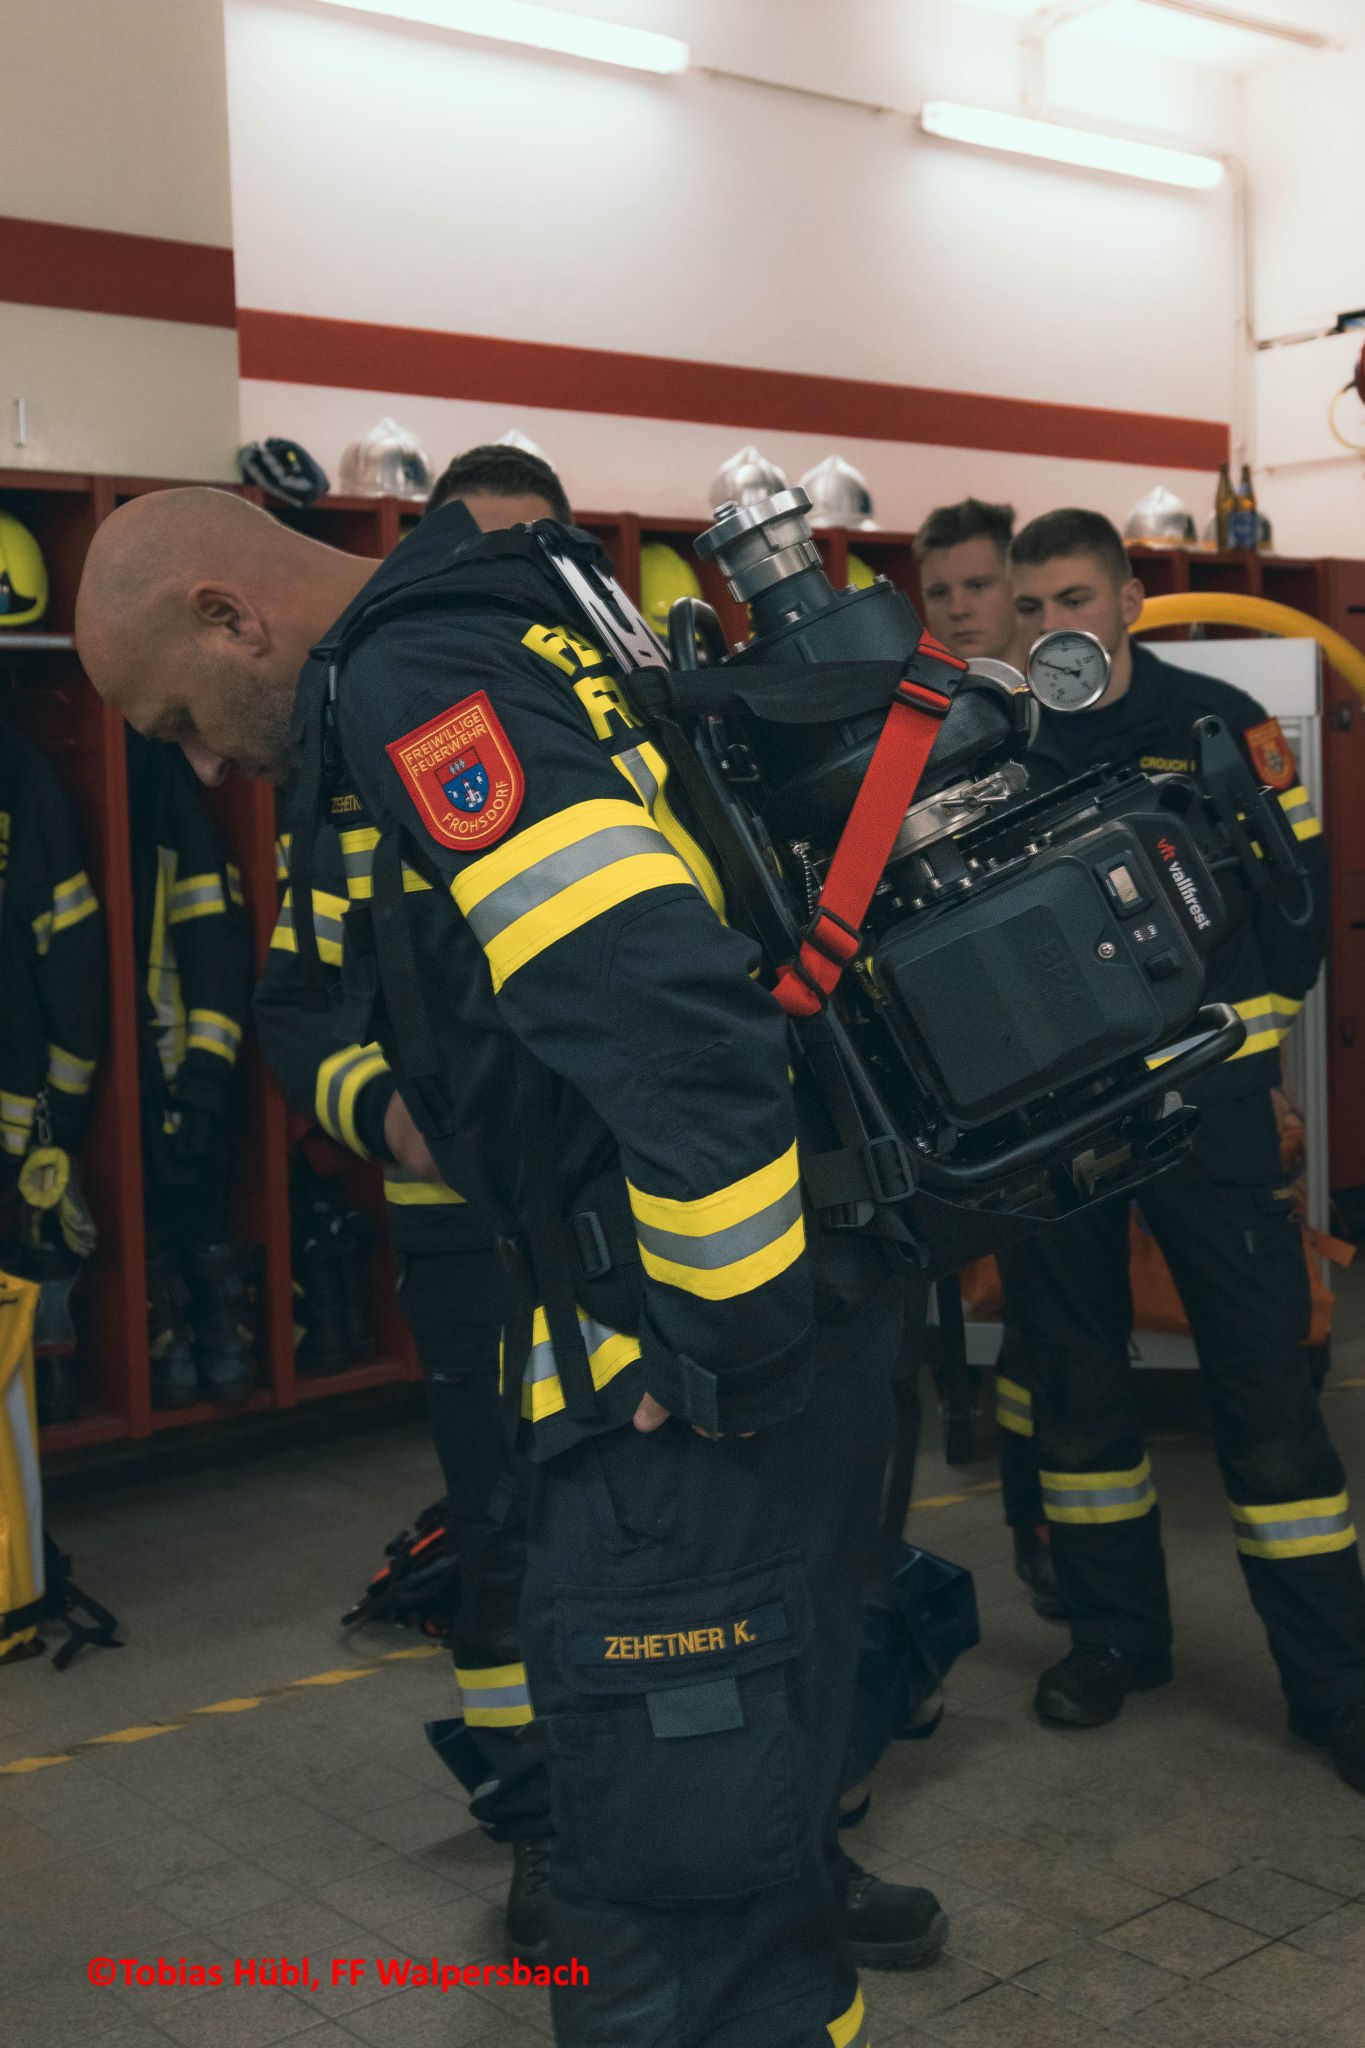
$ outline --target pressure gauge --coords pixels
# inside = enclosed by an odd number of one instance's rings
[[[1029,688],[1046,708],[1061,713],[1083,712],[1093,707],[1106,692],[1110,677],[1110,659],[1100,640],[1092,633],[1077,629],[1062,629],[1041,636],[1031,647],[1025,668]]]

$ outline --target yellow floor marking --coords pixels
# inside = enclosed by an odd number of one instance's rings
[[[0,1766],[0,1775],[33,1773],[72,1760],[71,1754],[61,1753],[56,1755],[33,1757],[16,1760]]]
[[[406,1661],[437,1657],[448,1654],[443,1645],[429,1644],[417,1647],[393,1651],[385,1654],[383,1662]]]
[[[289,1689],[340,1685],[370,1675],[380,1667],[373,1665],[364,1667],[353,1667],[319,1673],[291,1682]]]
[[[190,1710],[193,1714],[234,1714],[248,1711],[261,1705],[266,1696],[249,1696],[241,1698],[229,1699],[206,1705]]]
[[[88,1746],[138,1743],[175,1731],[184,1725],[182,1722],[130,1727],[113,1733],[88,1739]]]

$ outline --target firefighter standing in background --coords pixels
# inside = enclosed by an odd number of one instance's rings
[[[250,938],[238,871],[225,854],[184,763],[175,750],[129,735],[128,766],[134,905],[134,943],[140,983],[139,1053],[147,1220],[152,1404],[159,1409],[190,1405],[202,1397],[235,1403],[248,1397],[255,1377],[252,1294],[256,1252],[227,1238],[226,1209],[232,1161],[232,1114],[237,1064],[249,1002]]]
[[[590,1982],[552,1993],[558,2039],[589,2048],[686,2038],[697,2048],[866,2048],[868,2026],[840,1922],[834,1829],[861,1625],[859,1593],[875,1540],[903,1287],[870,1239],[806,1229],[797,1146],[798,1108],[810,1143],[832,1143],[821,1109],[790,1076],[786,1018],[755,977],[759,949],[728,923],[713,865],[674,807],[665,764],[527,533],[484,537],[458,504],[429,517],[379,568],[288,534],[226,493],[177,491],[134,500],[102,523],[86,561],[76,629],[87,672],[138,728],[177,739],[200,774],[216,780],[233,762],[282,775],[296,696],[298,757],[310,801],[338,771],[376,833],[369,902],[351,898],[345,952],[352,1000],[371,998],[413,1128],[392,1149],[479,1196],[520,1258],[502,1380],[534,1467],[521,1636],[556,1826],[550,1877],[555,1952],[587,1963]],[[921,1924],[921,1961],[940,1948],[947,1925],[929,1894],[884,1885]]]
[[[1008,553],[1014,526],[1014,507],[970,498],[932,511],[917,529],[914,542],[926,628],[953,652],[968,660],[980,657],[1000,659],[1022,669],[1029,642],[1015,611],[1009,578]],[[1004,1516],[1012,1534],[1016,1572],[1029,1588],[1035,1610],[1046,1619],[1059,1619],[1063,1615],[1041,1496],[1031,1400],[1027,1386],[996,1369],[996,1402]]]
[[[532,1958],[545,1949],[544,1885],[550,1822],[545,1769],[516,1739],[531,1719],[517,1634],[517,1610],[525,1561],[526,1467],[508,1448],[498,1402],[498,1360],[505,1288],[489,1225],[459,1194],[398,1164],[385,1137],[396,1080],[377,1044],[338,1043],[343,925],[350,888],[363,897],[376,837],[352,797],[334,798],[334,824],[315,835],[311,887],[316,946],[336,999],[327,1012],[309,1006],[288,889],[253,1005],[265,1059],[292,1102],[359,1157],[382,1160],[390,1242],[398,1262],[398,1301],[417,1348],[448,1501],[448,1526],[460,1567],[461,1601],[451,1639],[467,1734],[443,1738],[440,1751],[472,1794],[471,1811],[495,1840],[512,1840],[515,1866],[505,1912],[509,1953]],[[564,490],[549,464],[512,447],[490,445],[456,458],[433,486],[428,513],[458,497],[485,531],[536,518],[572,521]],[[287,881],[288,836],[280,841]],[[509,1692],[519,1685],[523,1696],[509,1705]]]
[[[1179,1289],[1210,1395],[1214,1432],[1242,1568],[1281,1675],[1293,1732],[1330,1747],[1340,1776],[1365,1792],[1365,1592],[1342,1466],[1323,1423],[1304,1347],[1310,1311],[1302,1240],[1282,1174],[1271,1090],[1280,1080],[1279,1048],[1319,973],[1325,945],[1327,868],[1324,837],[1278,724],[1240,689],[1170,665],[1127,637],[1144,600],[1116,530],[1098,514],[1066,509],[1033,521],[1014,538],[1010,560],[1016,607],[1031,637],[1066,626],[1094,632],[1112,657],[1110,686],[1092,710],[1068,716],[1044,709],[1028,763],[1032,789],[1054,788],[1099,762],[1130,764],[1150,772],[1195,773],[1192,725],[1212,713],[1238,736],[1260,781],[1276,793],[1309,865],[1313,914],[1296,927],[1276,907],[1259,904],[1212,962],[1209,998],[1233,1003],[1248,1026],[1243,1048],[1189,1090],[1202,1115],[1192,1154],[1142,1190],[1140,1204]],[[1142,1441],[1128,1356],[1132,1317],[1126,1196],[1044,1230],[1003,1257],[1008,1376],[1032,1389],[1044,1499],[1073,1651],[1039,1680],[1037,1710],[1047,1722],[1090,1727],[1113,1719],[1127,1694],[1171,1679],[1171,1624],[1156,1495]]]
[[[11,727],[0,725],[0,1193],[11,1194],[19,1244],[9,1256],[18,1268],[42,1284],[34,1338],[40,1415],[43,1423],[73,1420],[78,1403],[70,1298],[82,1258],[94,1249],[94,1235],[73,1165],[89,1124],[92,1085],[108,1031],[105,925],[81,855],[69,804],[46,759]]]

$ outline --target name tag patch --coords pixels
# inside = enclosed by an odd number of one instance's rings
[[[387,746],[387,752],[407,790],[429,835],[442,844],[460,852],[477,852],[503,836],[516,820],[526,788],[521,765],[485,693],[480,690],[437,718]]]
[[[711,1660],[784,1639],[789,1633],[788,1616],[780,1599],[754,1607],[746,1611],[682,1628],[665,1628],[646,1634],[585,1631],[570,1635],[564,1647],[569,1662],[575,1665],[675,1664],[697,1660]]]

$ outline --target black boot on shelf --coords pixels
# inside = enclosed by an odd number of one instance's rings
[[[248,1400],[256,1381],[259,1322],[259,1288],[260,1254],[257,1247],[237,1242],[223,1241],[196,1246],[190,1260],[194,1286],[193,1316],[197,1371],[206,1398],[234,1406]]]
[[[195,1366],[190,1318],[191,1292],[178,1250],[169,1249],[152,1256],[147,1266],[151,1405],[159,1411],[193,1406],[200,1398],[199,1381]]]
[[[346,1371],[351,1363],[348,1329],[344,1256],[339,1247],[340,1232],[323,1223],[320,1229],[295,1238],[294,1252],[296,1352],[296,1371],[307,1376],[326,1377]]]
[[[348,1349],[352,1364],[367,1363],[378,1354],[379,1342],[374,1322],[371,1286],[371,1256],[376,1236],[374,1227],[362,1210],[350,1210],[342,1217],[339,1238],[342,1254],[341,1267]]]

